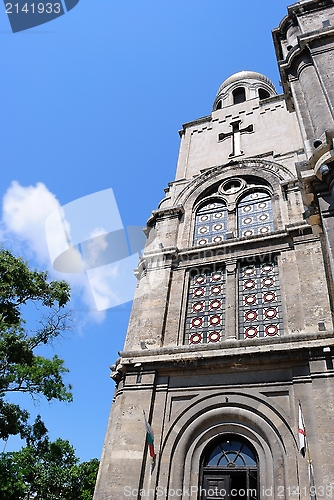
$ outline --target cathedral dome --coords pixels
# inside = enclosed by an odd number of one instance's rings
[[[257,97],[261,100],[277,95],[277,93],[274,85],[266,76],[254,71],[243,70],[232,75],[225,80],[219,88],[215,100],[213,109],[216,110],[230,105],[237,104]]]

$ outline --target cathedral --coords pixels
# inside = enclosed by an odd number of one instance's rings
[[[175,180],[165,189],[165,197],[148,220],[146,229],[147,243],[135,272],[138,282],[124,348],[110,374],[116,386],[95,493],[94,500],[150,499],[211,500],[261,500],[334,498],[334,371],[333,367],[334,183],[334,0],[302,0],[288,7],[288,14],[272,32],[283,91],[280,95],[266,76],[253,71],[242,71],[227,78],[219,88],[209,115],[184,124],[180,133],[180,149]]]

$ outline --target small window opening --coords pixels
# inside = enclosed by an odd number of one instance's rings
[[[245,89],[242,87],[238,88],[233,91],[233,104],[236,104],[241,103],[246,101],[246,96]]]
[[[222,108],[222,100],[220,100],[217,102],[216,109],[217,110]]]
[[[258,92],[259,94],[259,99],[261,100],[269,98],[270,96],[269,92],[267,90],[260,88]]]
[[[331,24],[329,20],[326,20],[322,21],[322,25],[325,29],[325,27],[329,27]]]

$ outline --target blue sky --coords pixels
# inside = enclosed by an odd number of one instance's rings
[[[222,81],[235,72],[245,69],[261,72],[270,78],[280,92],[278,71],[270,32],[286,14],[287,0],[236,0],[232,2],[224,0],[81,0],[74,9],[54,21],[24,32],[12,34],[4,9],[0,10],[0,58],[1,62],[0,127],[0,195],[4,202],[0,234],[3,244],[41,270],[50,268],[43,235],[44,221],[54,204],[63,205],[90,194],[112,187],[124,226],[143,225],[164,195],[163,189],[174,177],[179,145],[178,131],[183,123],[210,114],[216,93]],[[83,282],[72,278],[74,289],[73,309],[75,316],[74,331],[55,345],[54,352],[64,359],[71,372],[66,379],[73,384],[74,404],[61,403],[33,405],[25,401],[32,414],[41,413],[53,439],[60,437],[70,440],[82,460],[100,456],[115,384],[109,378],[109,367],[118,357],[117,350],[122,350],[131,303],[96,313]],[[6,450],[18,448],[19,443],[16,438],[10,438]]]

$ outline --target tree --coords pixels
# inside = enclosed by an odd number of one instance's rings
[[[29,413],[19,405],[10,403],[7,398],[12,393],[28,393],[32,398],[43,396],[48,400],[72,401],[71,386],[65,384],[63,377],[68,371],[63,361],[56,355],[49,359],[35,353],[40,346],[50,344],[65,331],[69,329],[70,313],[64,308],[70,299],[70,289],[65,281],[48,281],[48,273],[29,269],[28,265],[20,258],[15,257],[8,250],[0,249],[0,439],[6,439],[11,435],[20,434],[22,438],[27,438],[31,429],[28,423]],[[28,327],[23,315],[24,309],[29,309],[33,303],[35,309],[40,315],[38,319],[38,327],[31,331]]]
[[[0,499],[13,500],[27,500],[30,496],[38,500],[54,500],[58,499],[67,500],[92,500],[99,463],[98,459],[93,459],[88,462],[84,462],[80,464],[74,449],[67,440],[58,439],[50,443],[44,423],[38,417],[31,428],[27,437],[28,445],[17,452],[0,453]]]
[[[72,488],[66,500],[91,500],[93,496],[96,481],[99,465],[99,460],[96,458],[94,458],[89,461],[83,462],[76,467],[72,472]]]

